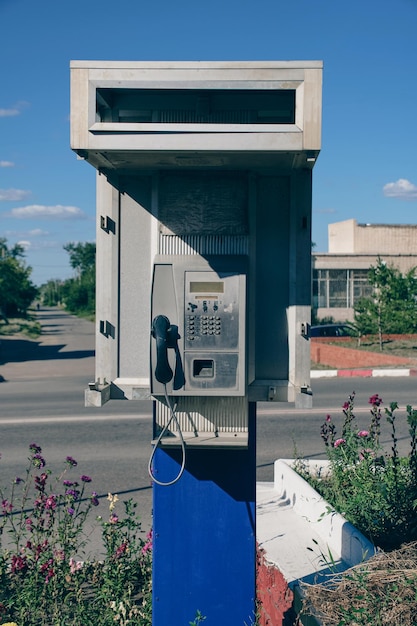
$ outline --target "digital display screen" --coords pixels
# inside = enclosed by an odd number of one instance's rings
[[[224,294],[224,282],[200,281],[191,281],[189,289],[190,293],[197,294]]]

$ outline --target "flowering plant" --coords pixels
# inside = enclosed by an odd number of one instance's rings
[[[382,421],[382,400],[377,393],[369,398],[371,419],[367,430],[358,427],[354,409],[354,391],[342,407],[343,415],[340,436],[332,416],[327,416],[321,428],[321,437],[324,443],[327,457],[330,462],[330,471],[324,476],[313,476],[300,460],[297,465],[297,471],[338,511],[374,542],[378,546],[384,549],[395,549],[405,542],[417,540],[417,521],[416,516],[417,494],[417,410],[407,405],[406,412],[411,442],[409,455],[403,458],[399,456],[396,433],[396,422],[398,405],[395,401],[385,408],[384,413],[391,430],[391,448],[388,452],[383,449],[380,440]]]
[[[151,560],[152,539],[150,534],[143,539],[140,522],[135,512],[136,504],[130,500],[124,503],[124,515],[117,511],[118,496],[110,494],[109,519],[96,518],[101,531],[105,555],[103,559],[90,561],[87,557],[88,539],[86,535],[86,520],[99,504],[99,495],[94,491],[86,493],[92,480],[88,475],[72,476],[79,464],[71,455],[66,458],[63,470],[54,479],[38,444],[30,443],[28,464],[24,477],[16,477],[9,488],[0,487],[0,625],[8,622],[28,626],[46,626],[52,624],[64,624],[70,626],[101,626],[112,623],[146,626],[151,624],[150,612]]]

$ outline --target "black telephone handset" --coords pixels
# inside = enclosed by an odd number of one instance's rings
[[[165,384],[171,381],[173,376],[173,372],[168,361],[168,332],[171,326],[169,319],[165,316],[159,315],[154,318],[152,325],[152,335],[156,341],[157,359],[155,371],[155,377],[158,382]]]
[[[152,329],[151,333],[156,341],[156,360],[155,377],[157,381],[163,384],[167,384],[174,376],[174,381],[173,388],[177,390],[183,387],[185,381],[178,344],[179,335],[177,326],[171,324],[169,319],[163,315],[157,315],[152,322]],[[175,378],[168,360],[168,348],[174,349],[176,357]]]

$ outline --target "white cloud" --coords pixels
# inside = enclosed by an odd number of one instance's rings
[[[13,167],[16,165],[13,162],[4,160],[0,160],[0,168],[4,168]]]
[[[85,219],[86,215],[80,208],[72,206],[54,205],[56,206],[34,205],[29,205],[24,207],[14,208],[9,212],[9,216],[20,219],[36,219],[38,218],[60,220]]]
[[[29,230],[18,230],[20,231],[12,230],[6,230],[5,233],[6,237],[11,237],[15,238],[26,237],[24,238],[33,237],[46,236],[50,233],[39,228]]]
[[[29,191],[11,188],[9,189],[0,189],[0,201],[19,201],[24,199],[30,196],[31,192]]]
[[[14,107],[8,109],[4,109],[0,108],[0,117],[7,117],[16,116],[20,114],[20,112],[18,108]]]
[[[417,200],[417,186],[406,179],[399,179],[395,182],[391,182],[384,185],[383,190],[384,195],[387,197],[397,198],[405,200]]]
[[[18,241],[18,244],[22,246],[25,250],[29,250],[27,249],[31,248],[31,242],[30,242],[26,240],[20,240],[22,241]]]
[[[29,231],[28,234],[30,236],[36,237],[40,236],[49,235],[49,231],[45,231],[39,228],[37,228]]]
[[[53,240],[36,239],[30,243],[30,247],[31,251],[59,250],[62,250],[63,246],[62,242],[60,242]]]
[[[23,101],[18,102],[9,108],[0,108],[0,117],[10,117],[20,115],[23,109],[27,107],[30,103]]]

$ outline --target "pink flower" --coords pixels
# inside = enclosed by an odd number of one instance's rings
[[[83,563],[80,561],[76,561],[71,557],[69,561],[70,568],[70,572],[73,574],[77,571],[83,568]]]
[[[143,555],[145,555],[152,550],[153,546],[153,533],[152,528],[147,534],[146,538],[147,540],[143,546],[141,551]]]
[[[7,515],[11,513],[13,509],[13,505],[7,499],[3,499],[1,503],[3,515]]]
[[[116,550],[114,557],[116,559],[120,558],[123,554],[127,552],[128,546],[126,542],[123,542]]]
[[[48,509],[55,510],[57,505],[57,496],[54,494],[50,494],[52,495],[48,496],[45,502],[45,508]]]
[[[383,402],[381,398],[380,398],[378,394],[376,394],[370,397],[368,403],[373,405],[374,406],[379,407]]]
[[[334,448],[336,448],[346,443],[346,440],[344,438],[340,438],[336,440],[333,445],[334,445]]]
[[[375,454],[373,450],[369,448],[367,449],[363,449],[359,454],[359,460],[362,461],[368,458],[374,458],[375,456]]]
[[[369,431],[365,430],[362,430],[357,433],[358,438],[359,437],[368,437],[369,435]]]
[[[20,556],[14,555],[12,556],[11,569],[12,573],[14,574],[27,568],[27,561],[26,556],[22,557]]]

